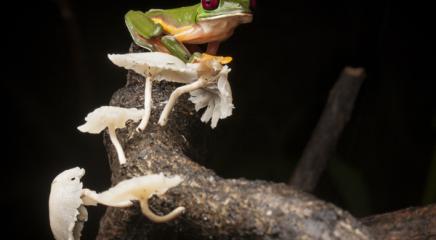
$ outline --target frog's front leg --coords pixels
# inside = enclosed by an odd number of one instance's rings
[[[173,36],[169,35],[168,35],[161,37],[161,42],[166,48],[169,52],[171,54],[181,59],[182,61],[187,62],[191,59],[191,55],[188,49]]]
[[[128,29],[134,42],[138,45],[142,47],[151,51],[159,51],[159,39],[155,37],[161,36],[163,31],[161,26],[155,23],[144,13],[140,11],[134,11],[130,10],[132,11],[127,12],[125,16],[125,22]]]

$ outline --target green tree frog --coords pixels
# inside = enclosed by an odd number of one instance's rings
[[[165,10],[161,9],[152,9],[146,12],[136,11],[129,11],[125,16],[125,22],[130,33],[135,43],[141,47],[153,51],[166,52],[179,58],[185,62],[192,61],[198,54],[191,54],[187,47],[196,50],[199,44],[207,44],[206,56],[216,55],[221,42],[229,38],[233,33],[236,27],[241,24],[252,22],[252,10],[255,5],[255,0],[201,0],[201,3],[191,6]]]

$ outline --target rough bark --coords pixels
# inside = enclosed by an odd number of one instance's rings
[[[374,236],[377,236],[377,239],[390,240],[409,240],[432,239],[436,239],[436,204],[418,208],[410,208],[393,212],[367,217],[362,219],[362,222],[369,227]]]
[[[355,100],[365,76],[364,68],[358,68],[346,67],[331,90],[325,107],[318,123],[312,134],[310,140],[305,148],[292,177],[289,182],[292,186],[306,192],[312,192],[315,188],[326,166],[327,162],[335,151],[337,143],[345,126],[350,119],[354,105]]]
[[[178,206],[185,206],[186,212],[172,222],[161,224],[152,223],[141,214],[137,206],[124,209],[108,208],[105,215],[101,220],[97,239],[300,239],[372,239],[368,230],[348,213],[334,206],[292,188],[287,185],[263,181],[250,181],[243,179],[224,179],[218,176],[214,172],[199,165],[194,161],[201,158],[202,142],[205,132],[211,132],[207,125],[201,124],[192,104],[187,101],[187,96],[181,98],[172,112],[167,126],[161,127],[156,124],[164,102],[177,85],[172,83],[160,82],[153,85],[153,99],[154,105],[149,124],[143,133],[135,133],[136,124],[128,124],[127,128],[118,131],[118,137],[126,152],[127,164],[119,166],[114,148],[110,143],[106,133],[105,142],[109,157],[113,184],[130,177],[162,172],[168,175],[181,175],[184,179],[181,185],[172,189],[162,197],[150,199],[150,207],[158,214],[165,214]],[[110,104],[116,106],[141,108],[143,104],[144,86],[144,78],[130,72],[126,86],[115,93]]]

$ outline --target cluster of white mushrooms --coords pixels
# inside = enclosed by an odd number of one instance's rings
[[[228,74],[230,70],[227,66],[221,64],[231,61],[224,57],[217,57],[204,54],[200,61],[193,63],[185,63],[176,57],[165,53],[157,52],[147,52],[145,53],[140,53],[118,54],[108,55],[109,59],[116,65],[127,69],[132,70],[146,78],[144,101],[144,114],[142,120],[137,129],[139,131],[145,129],[149,119],[152,106],[152,100],[151,96],[152,88],[152,82],[161,80],[186,84],[173,91],[159,119],[158,123],[162,126],[166,125],[169,115],[177,100],[182,94],[191,93],[191,100],[195,105],[197,111],[207,106],[208,107],[202,118],[202,122],[207,122],[212,118],[212,128],[215,128],[219,119],[225,118],[231,115],[233,107],[231,89],[228,80]]]
[[[228,74],[230,70],[227,65],[222,65],[230,60],[222,57],[204,55],[201,60],[194,63],[185,63],[178,58],[168,54],[159,52],[147,52],[145,53],[113,54],[108,56],[111,61],[118,66],[131,70],[145,77],[144,109],[139,110],[134,108],[127,109],[118,107],[104,106],[96,109],[85,118],[86,122],[84,125],[78,127],[79,131],[97,134],[107,128],[112,142],[117,152],[120,164],[126,163],[126,159],[122,148],[116,136],[115,128],[125,128],[125,123],[129,120],[136,122],[141,119],[136,131],[141,131],[145,129],[149,120],[153,103],[152,102],[152,81],[167,81],[185,84],[173,91],[160,116],[158,123],[162,126],[166,125],[170,114],[178,99],[182,94],[191,93],[190,101],[194,103],[197,112],[201,109],[207,107],[200,120],[206,122],[211,121],[211,127],[216,128],[219,119],[224,119],[232,114],[233,107],[231,89],[228,80]]]
[[[85,222],[87,221],[87,213],[86,206],[101,204],[113,207],[128,207],[132,205],[134,201],[139,201],[143,214],[151,220],[155,222],[164,222],[172,220],[184,211],[184,207],[178,207],[168,214],[163,216],[158,216],[151,211],[148,206],[148,199],[155,195],[160,196],[164,194],[167,190],[180,184],[183,180],[180,176],[166,177],[162,174],[158,174],[132,178],[121,182],[104,192],[100,193],[84,188],[80,180],[85,173],[85,170],[77,167],[65,171],[56,176],[52,183],[49,199],[49,211],[50,225],[55,239],[60,240],[75,240],[80,239],[81,231]]]
[[[196,111],[206,108],[201,118],[203,122],[211,121],[211,127],[215,128],[219,119],[225,118],[231,115],[233,108],[231,88],[228,82],[228,74],[231,70],[225,64],[232,59],[203,54],[201,58],[193,63],[185,63],[173,56],[165,53],[156,52],[117,54],[108,55],[109,59],[116,65],[135,72],[145,77],[144,109],[104,106],[96,109],[85,117],[86,123],[78,127],[80,131],[94,134],[98,134],[107,128],[111,140],[116,150],[120,165],[127,163],[123,148],[116,135],[116,129],[125,128],[127,121],[140,122],[137,127],[138,132],[143,131],[147,126],[153,105],[152,100],[152,82],[165,80],[184,84],[173,91],[160,116],[158,124],[163,126],[168,122],[169,116],[181,94],[190,93],[191,97],[189,99],[195,106]],[[180,184],[184,180],[179,176],[165,177],[163,173],[132,178],[121,182],[106,191],[100,193],[84,188],[80,180],[85,173],[84,169],[77,167],[61,172],[52,182],[49,200],[49,210],[50,224],[55,240],[79,240],[84,223],[87,219],[87,211],[85,206],[100,204],[113,207],[130,207],[134,201],[139,201],[143,215],[155,222],[165,222],[173,219],[184,211],[184,207],[178,207],[168,214],[163,216],[156,215],[149,209],[148,200],[154,195],[163,195],[167,190]]]

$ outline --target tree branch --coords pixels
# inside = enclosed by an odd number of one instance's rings
[[[156,214],[163,215],[178,206],[184,206],[187,211],[174,221],[162,224],[152,223],[140,213],[138,206],[124,209],[108,208],[105,215],[101,220],[97,239],[175,239],[215,239],[372,239],[368,230],[348,213],[330,204],[298,191],[286,185],[262,181],[250,181],[243,179],[224,179],[218,176],[214,172],[203,167],[191,160],[200,159],[204,132],[209,131],[208,127],[200,122],[192,104],[187,101],[187,96],[182,96],[172,112],[167,125],[163,127],[156,125],[163,106],[161,102],[166,101],[177,85],[172,83],[161,82],[153,85],[153,101],[155,105],[152,111],[149,124],[143,133],[135,133],[136,124],[131,124],[117,133],[128,159],[127,164],[120,167],[115,150],[105,133],[104,141],[108,152],[112,175],[113,184],[130,177],[162,172],[168,175],[179,175],[185,179],[179,186],[171,189],[161,198],[154,197],[150,201],[150,207]],[[144,86],[144,78],[131,72],[129,72],[127,86],[114,93],[110,105],[143,108]]]
[[[338,141],[344,128],[351,116],[355,100],[356,99],[361,85],[365,77],[365,73],[363,68],[358,68],[346,67],[330,92],[327,103],[324,109],[320,119],[307,145],[304,150],[301,158],[290,180],[290,184],[294,187],[306,192],[311,192],[316,187],[317,183],[325,168],[328,160],[332,155],[336,147]]]
[[[394,212],[377,215],[363,218],[362,221],[365,225],[371,228],[370,230],[378,239],[391,240],[407,240],[430,239],[436,239],[436,204],[418,208],[410,208]]]

